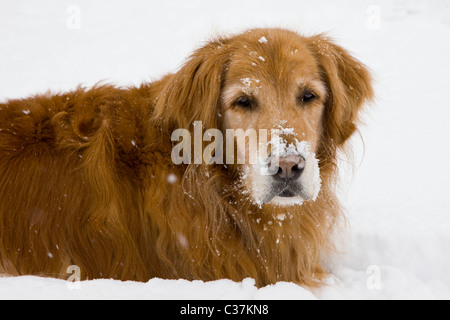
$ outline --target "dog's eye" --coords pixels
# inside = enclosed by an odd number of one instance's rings
[[[301,102],[304,104],[310,103],[310,102],[314,101],[317,97],[314,92],[313,92],[309,90],[306,90],[302,93],[301,98]]]
[[[249,109],[253,109],[254,105],[254,101],[250,98],[246,96],[242,96],[237,99],[235,103],[236,105],[242,108]]]

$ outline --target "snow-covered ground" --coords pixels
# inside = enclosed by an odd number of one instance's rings
[[[108,0],[32,0],[10,1],[0,0],[0,100],[21,97],[48,90],[70,90],[80,83],[91,85],[103,79],[122,85],[135,84],[157,78],[176,69],[199,43],[218,33],[239,32],[252,27],[286,27],[309,34],[327,32],[369,66],[375,73],[377,100],[367,113],[366,124],[361,131],[365,143],[357,136],[354,140],[354,168],[343,162],[341,199],[346,204],[349,227],[346,244],[332,266],[332,276],[325,288],[313,291],[291,284],[283,283],[257,290],[250,279],[240,283],[224,280],[208,283],[179,280],[168,281],[155,279],[145,284],[107,280],[82,282],[78,288],[70,288],[65,281],[32,277],[0,278],[0,298],[127,298],[188,299],[355,299],[450,298],[450,168],[448,160],[450,156],[449,132],[450,104],[449,85],[450,65],[448,54],[450,47],[450,0],[328,0],[318,1],[290,0],[214,1],[210,0],[170,1]]]

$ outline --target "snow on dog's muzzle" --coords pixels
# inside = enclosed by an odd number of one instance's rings
[[[295,138],[293,143],[288,144],[284,138],[277,136],[272,139],[269,143],[272,150],[271,154],[262,166],[253,166],[252,170],[256,175],[253,182],[253,195],[259,205],[271,203],[277,205],[288,206],[301,204],[305,201],[310,200],[314,201],[320,192],[321,184],[319,165],[314,153],[310,151],[311,149],[310,144],[306,141],[299,141]]]

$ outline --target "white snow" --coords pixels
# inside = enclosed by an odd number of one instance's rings
[[[174,174],[169,174],[167,177],[167,179],[168,183],[173,184],[176,182],[177,182],[178,179],[176,175]]]
[[[78,290],[61,280],[34,277],[0,278],[0,298],[114,299],[353,299],[450,298],[450,191],[449,140],[448,121],[450,114],[448,88],[450,36],[450,3],[442,0],[361,0],[308,2],[295,0],[282,0],[269,2],[229,0],[224,7],[223,1],[180,1],[100,0],[94,1],[70,0],[24,0],[0,3],[0,100],[23,97],[40,92],[74,89],[80,83],[89,86],[104,79],[122,85],[131,85],[155,79],[176,69],[202,41],[222,32],[240,32],[246,28],[271,26],[286,27],[308,34],[326,32],[373,70],[377,100],[367,113],[361,132],[364,142],[357,136],[353,139],[354,167],[348,165],[350,159],[343,157],[339,167],[342,178],[340,196],[347,210],[348,230],[342,237],[346,240],[341,253],[330,265],[332,274],[326,287],[316,290],[306,289],[290,283],[281,283],[258,290],[250,279],[237,283],[227,280],[211,282],[154,279],[146,283],[100,280],[81,282]]]
[[[242,300],[252,299],[265,300],[269,299],[274,300],[317,299],[315,295],[308,290],[291,283],[280,283],[257,290],[253,279],[247,279],[240,283],[227,280],[222,280],[210,282],[197,281],[152,279],[147,283],[112,281],[114,280],[95,280],[79,282],[69,282],[55,279],[25,276],[16,278],[0,278],[0,299],[54,299],[58,300],[65,299],[135,299],[176,300],[203,300],[207,299]]]
[[[262,36],[264,37],[262,37],[257,41],[262,44],[269,42],[268,41],[266,38],[267,37]]]
[[[246,87],[250,87],[252,83],[252,80],[249,78],[243,78],[241,79],[242,85],[243,83]]]

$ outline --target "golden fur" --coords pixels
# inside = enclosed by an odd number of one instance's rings
[[[83,88],[68,93],[39,95],[26,99],[8,101],[0,105],[0,274],[19,275],[39,275],[65,278],[68,265],[79,265],[83,279],[105,278],[146,281],[154,277],[211,280],[226,278],[238,281],[248,277],[254,278],[260,287],[283,280],[314,287],[326,274],[321,261],[333,247],[331,234],[341,212],[334,190],[336,175],[336,155],[356,129],[359,111],[373,95],[370,76],[365,67],[325,36],[304,37],[282,29],[257,29],[235,36],[212,41],[196,51],[178,72],[168,75],[159,81],[125,89],[107,85],[98,85],[88,90]],[[228,112],[222,98],[223,88],[239,78],[242,70],[249,70],[266,82],[260,91],[260,98],[282,118],[290,119],[299,114],[279,108],[292,85],[292,78],[281,76],[297,66],[303,75],[317,74],[326,87],[326,95],[321,98],[319,127],[311,129],[306,134],[314,136],[323,184],[317,200],[290,207],[254,204],[243,196],[242,186],[236,183],[239,166],[174,165],[171,160],[171,132],[178,128],[192,129],[192,123],[198,119],[207,128],[225,129],[237,121],[237,111],[229,110],[228,122],[224,123],[219,111]],[[272,125],[264,110],[255,129]],[[265,61],[252,69],[258,60],[248,53],[258,51]],[[288,217],[282,221],[276,218],[288,212]],[[257,40],[264,36],[267,44]]]

